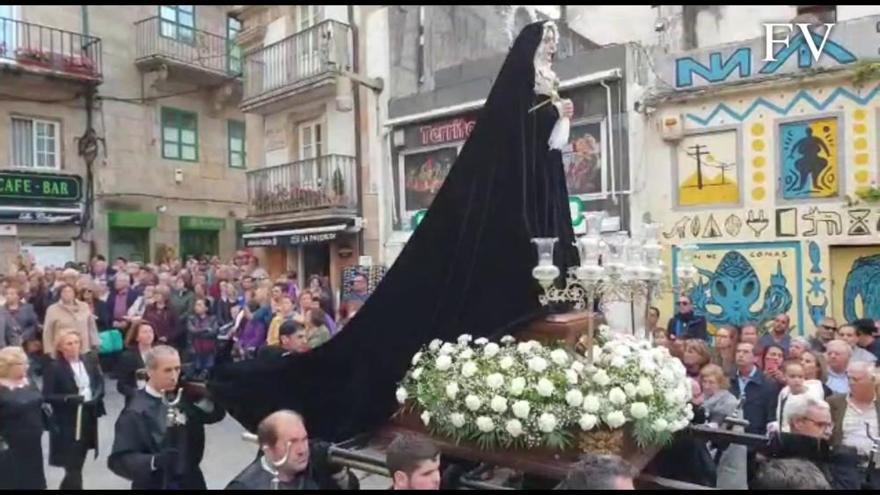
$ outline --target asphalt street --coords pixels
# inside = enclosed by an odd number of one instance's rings
[[[201,465],[209,489],[222,489],[243,469],[256,457],[256,446],[241,440],[241,433],[245,430],[232,418],[227,416],[220,423],[206,426],[206,446],[204,459]],[[112,446],[115,422],[124,405],[122,396],[116,391],[116,381],[107,378],[106,387],[105,406],[108,414],[99,420],[99,453],[96,459],[91,452],[83,467],[84,489],[130,489],[130,482],[113,474],[107,466],[107,458]],[[48,466],[48,434],[44,434],[43,439],[45,470],[49,489],[57,489],[64,475],[64,469]],[[386,489],[391,485],[388,478],[356,472],[361,481],[361,489]]]

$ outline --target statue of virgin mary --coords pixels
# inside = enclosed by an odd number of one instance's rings
[[[571,102],[557,97],[558,80],[550,67],[559,41],[556,26],[550,21],[528,24],[515,39],[473,130],[428,211],[391,268],[353,320],[329,342],[305,354],[237,363],[218,368],[209,386],[214,398],[250,431],[268,414],[282,408],[294,409],[305,416],[310,435],[332,441],[370,431],[388,420],[397,406],[394,391],[410,365],[411,356],[433,339],[453,340],[462,333],[493,339],[514,331],[547,312],[537,302],[539,287],[530,273],[537,261],[532,237],[558,237],[554,263],[563,270],[577,264],[561,152],[567,139]]]

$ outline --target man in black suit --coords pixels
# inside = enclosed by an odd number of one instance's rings
[[[308,342],[306,329],[299,323],[293,320],[287,320],[279,328],[279,346],[265,346],[259,349],[257,357],[260,359],[265,359],[280,356],[284,356],[308,352],[310,349]]]
[[[767,424],[775,419],[775,415],[780,387],[773,380],[767,380],[761,370],[755,365],[754,346],[750,343],[742,342],[737,345],[735,357],[736,373],[731,379],[730,392],[739,399],[745,393],[745,400],[743,404],[743,417],[750,422],[745,432],[765,435]]]

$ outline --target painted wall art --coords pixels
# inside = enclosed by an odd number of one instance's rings
[[[839,174],[838,159],[839,153],[838,122],[836,116],[816,119],[792,122],[780,124],[780,154],[782,194],[783,199],[825,198],[837,196],[839,189]]]
[[[411,154],[405,156],[404,163],[405,207],[407,211],[411,211],[428,208],[442,185],[457,156],[458,150],[454,147],[447,147],[430,151]]]
[[[867,246],[832,246],[830,251],[832,276],[835,282],[832,286],[834,315],[838,322],[851,321],[862,318],[880,319],[880,245],[871,245]]]
[[[604,129],[603,122],[589,122],[572,125],[569,143],[562,154],[567,186],[570,195],[585,195],[602,193],[605,189],[604,184],[606,165],[604,150]]]
[[[736,204],[740,203],[738,138],[736,130],[732,129],[687,136],[680,141],[677,150],[678,206],[692,206]]]

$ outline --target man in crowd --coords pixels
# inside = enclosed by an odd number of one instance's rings
[[[752,344],[742,342],[737,345],[735,356],[736,373],[731,379],[730,392],[739,399],[745,393],[745,401],[743,405],[743,416],[749,423],[745,430],[746,433],[765,434],[767,424],[774,420],[779,392],[779,386],[771,380],[767,380],[755,364],[754,348]]]
[[[137,299],[139,295],[130,289],[130,277],[125,273],[118,273],[114,278],[114,288],[109,295],[107,300],[108,310],[113,322],[113,327],[122,330],[127,329],[129,323],[126,317],[129,309]]]
[[[831,445],[836,446],[848,446],[856,449],[859,457],[859,468],[865,470],[868,466],[873,444],[868,435],[868,431],[874,436],[880,435],[880,403],[877,399],[875,370],[873,364],[864,362],[851,362],[847,369],[847,373],[849,381],[849,394],[840,394],[831,396],[828,400],[831,410],[834,427],[831,437]],[[870,474],[872,479],[872,489],[880,488],[880,472],[876,469]]]
[[[257,438],[263,455],[254,461],[229,483],[227,490],[267,490],[271,488],[273,476],[263,467],[264,463],[278,464],[287,455],[287,462],[277,467],[280,490],[325,490],[358,489],[358,479],[347,469],[329,463],[327,457],[329,444],[319,441],[310,441],[302,418],[298,413],[288,410],[280,410],[269,415],[260,422],[257,429]]]
[[[816,329],[816,335],[810,338],[810,343],[814,351],[823,353],[825,352],[827,343],[834,339],[837,331],[837,324],[834,318],[827,317],[822,319],[821,323]]]
[[[761,463],[750,488],[758,490],[830,490],[831,487],[824,474],[814,463],[796,458],[786,458],[782,459],[774,459]]]
[[[308,344],[308,336],[306,328],[298,322],[292,320],[288,320],[281,324],[278,332],[279,338],[279,344],[275,345],[267,345],[260,348],[258,352],[258,358],[265,359],[274,356],[283,356],[308,352],[310,348]]]
[[[623,459],[613,455],[603,455],[587,453],[581,456],[580,460],[568,471],[566,478],[555,488],[559,490],[635,490],[633,481],[637,473],[633,467]]]
[[[392,490],[438,490],[440,486],[440,451],[434,443],[426,437],[414,435],[399,435],[389,445],[386,452],[386,465],[392,478]]]
[[[683,295],[678,298],[678,312],[669,321],[667,327],[667,331],[672,339],[678,340],[699,339],[708,340],[708,335],[705,318],[694,313],[694,308],[691,299],[687,296]]]
[[[763,349],[772,344],[782,347],[786,356],[788,356],[791,342],[790,331],[790,318],[788,314],[783,313],[776,316],[773,323],[771,330],[760,338],[758,344],[758,349]]]
[[[109,469],[119,476],[132,481],[132,490],[182,489],[187,490],[206,490],[206,484],[199,465],[204,453],[205,436],[204,425],[221,421],[225,415],[225,411],[204,397],[194,404],[188,397],[181,398],[174,425],[168,425],[166,417],[168,409],[162,398],[177,390],[181,367],[178,351],[166,345],[159,345],[149,350],[145,357],[148,379],[145,389],[136,391],[116,422],[114,442],[108,461]]]
[[[859,347],[860,335],[852,324],[847,324],[841,326],[838,330],[838,338],[846,342],[850,347],[852,352],[850,358],[850,362],[861,362],[876,363],[877,357],[871,352]],[[869,330],[873,333],[873,327]],[[871,340],[873,340],[873,335],[871,335]]]
[[[655,331],[664,331],[665,334],[665,329],[659,328],[658,326],[660,315],[660,311],[657,307],[651,306],[649,309],[646,327],[646,331],[648,335],[655,335]]]
[[[826,384],[830,390],[836,394],[847,394],[849,391],[849,382],[846,371],[849,364],[852,353],[852,348],[848,343],[842,340],[832,340],[826,344],[826,350],[825,355],[828,367],[828,375]]]
[[[107,260],[101,255],[96,255],[92,262],[91,269],[91,276],[96,281],[108,285],[109,279],[113,276],[108,270]]]
[[[367,279],[364,275],[359,273],[354,276],[352,280],[352,291],[343,297],[343,302],[354,301],[365,302],[369,296]]]
[[[858,346],[874,355],[878,359],[880,359],[880,340],[874,336],[877,330],[875,322],[869,319],[860,319],[852,322],[852,326],[855,327],[858,337]]]

